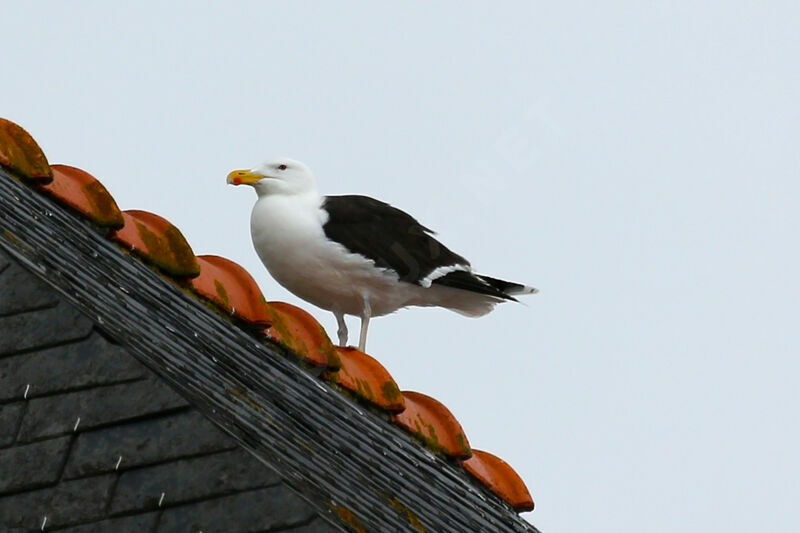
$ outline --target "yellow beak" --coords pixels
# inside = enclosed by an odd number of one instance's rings
[[[263,175],[247,170],[234,170],[227,175],[227,184],[239,185],[244,184],[249,185],[253,185],[265,177]]]

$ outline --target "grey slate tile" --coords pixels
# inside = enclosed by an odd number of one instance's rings
[[[0,447],[6,446],[14,441],[19,424],[20,416],[24,407],[24,402],[16,402],[14,403],[0,405]]]
[[[139,533],[146,533],[152,530],[158,517],[158,512],[150,512],[152,513],[142,514],[120,518],[105,520],[59,530],[59,533]]]
[[[185,456],[207,453],[237,447],[235,442],[200,414],[193,410],[168,416],[144,420],[82,433],[76,437],[65,471],[65,478],[69,479],[113,470],[119,457],[122,456],[121,469],[164,461]]]
[[[0,401],[16,398],[22,398],[26,385],[30,385],[28,398],[74,388],[117,382],[144,376],[149,372],[122,348],[108,341],[101,335],[96,332],[84,340],[37,351],[21,354],[0,359]],[[5,336],[8,332],[1,329]]]
[[[91,321],[77,310],[71,307],[62,301],[54,307],[2,317],[0,317],[0,330],[3,334],[0,338],[0,356],[18,351],[32,349],[83,338],[89,334],[93,325]]]
[[[21,446],[15,446],[0,450],[0,494],[41,486],[57,481],[69,446],[70,437],[57,438]]]
[[[161,493],[165,494],[164,506],[168,506],[218,495],[273,485],[281,483],[278,474],[241,449],[205,456],[186,459],[154,466],[127,471],[122,474],[115,490],[111,507],[111,515],[157,508]]]
[[[15,262],[11,264],[0,273],[0,316],[24,312],[28,310],[54,306],[58,303],[59,295],[44,282],[28,271],[21,265]]]
[[[283,484],[271,487],[165,509],[159,523],[158,532],[199,531],[206,533],[260,532],[304,523],[312,517],[314,511]]]
[[[40,531],[43,518],[47,516],[47,528],[51,528],[82,523],[103,518],[115,475],[110,474],[68,482],[62,482],[56,486],[40,490],[18,493],[0,497],[0,525],[10,528],[14,527],[25,528],[31,531]]]
[[[20,442],[72,432],[79,416],[79,430],[84,431],[98,426],[157,413],[165,410],[188,406],[187,402],[164,384],[153,380],[142,380],[117,385],[97,387],[79,391],[29,400],[28,409],[22,424],[18,438]]]

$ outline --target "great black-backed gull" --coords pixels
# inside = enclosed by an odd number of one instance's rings
[[[467,260],[451,251],[432,236],[433,232],[419,223],[410,215],[386,203],[364,196],[322,196],[318,193],[314,176],[307,166],[297,161],[283,158],[268,161],[253,169],[232,171],[227,178],[228,184],[253,186],[259,196],[251,215],[251,235],[256,252],[272,276],[284,287],[299,297],[334,314],[338,325],[338,339],[341,346],[347,345],[348,333],[344,315],[353,315],[361,318],[359,349],[365,351],[368,325],[371,318],[388,314],[408,306],[440,306],[470,317],[482,316],[502,301],[516,301],[514,295],[537,293],[535,288],[474,273]]]

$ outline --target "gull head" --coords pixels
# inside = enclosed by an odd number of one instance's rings
[[[270,195],[298,195],[317,191],[314,175],[306,165],[298,161],[286,158],[277,158],[266,161],[260,165],[248,170],[234,170],[227,175],[227,183],[235,185],[249,185],[253,187],[259,196]]]

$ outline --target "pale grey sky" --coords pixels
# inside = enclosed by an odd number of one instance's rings
[[[53,163],[73,164],[94,173],[124,208],[150,209],[177,224],[197,253],[215,253],[240,262],[256,277],[268,299],[300,303],[335,334],[333,316],[300,302],[270,279],[252,249],[247,225],[254,191],[225,186],[226,173],[281,154],[302,160],[315,171],[322,192],[370,194],[411,212],[484,273],[535,285],[542,293],[473,321],[443,310],[411,309],[372,322],[369,349],[404,388],[430,394],[445,403],[460,420],[472,445],[503,457],[523,476],[538,506],[526,517],[546,532],[792,531],[799,525],[798,357],[800,138],[800,9],[796,2],[606,2],[442,3],[136,2],[133,8],[105,2],[4,2],[2,7],[0,113],[31,131]]]

